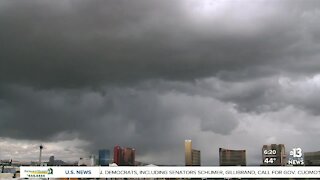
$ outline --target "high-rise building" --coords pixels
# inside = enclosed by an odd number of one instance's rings
[[[320,166],[320,151],[316,151],[318,152],[305,152],[304,155],[304,160],[305,166]]]
[[[135,164],[135,149],[126,147],[127,148],[123,148],[122,150],[123,156],[123,163],[122,161],[121,165],[130,166],[134,166]]]
[[[285,148],[284,144],[273,144],[269,145],[263,145],[262,150],[262,165],[265,166],[286,166],[287,163],[286,158]]]
[[[122,159],[123,159],[122,156],[122,148],[121,147],[117,145],[117,146],[114,147],[114,163],[118,165],[118,166],[121,165]]]
[[[192,149],[192,166],[200,166],[201,164],[201,158],[200,151],[198,150]]]
[[[99,165],[102,166],[108,166],[110,161],[110,151],[106,149],[103,149],[99,150]]]
[[[190,140],[185,140],[185,165],[188,166],[192,166],[192,141]]]
[[[233,150],[229,149],[219,148],[219,162],[220,166],[246,166],[246,150]]]
[[[135,165],[135,149],[133,148],[125,147],[127,148],[122,148],[118,145],[114,147],[114,163],[115,163],[119,166],[131,166]]]
[[[200,151],[198,150],[192,149],[192,141],[190,140],[185,140],[185,165],[188,166],[200,166],[201,164],[201,160]]]

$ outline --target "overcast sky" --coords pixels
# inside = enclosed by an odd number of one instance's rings
[[[142,0],[34,0],[23,1],[15,0],[1,0],[0,5],[0,159],[11,159],[25,161],[38,161],[38,144],[44,144],[43,158],[48,159],[52,154],[58,159],[71,161],[97,153],[98,149],[105,148],[111,149],[117,144],[124,147],[134,147],[136,151],[136,160],[156,164],[184,164],[184,139],[191,139],[195,149],[201,150],[202,165],[218,165],[218,148],[247,149],[247,161],[249,165],[261,164],[261,149],[264,144],[285,144],[287,151],[294,147],[300,147],[305,151],[320,151],[318,140],[320,132],[320,1],[268,0],[165,0],[158,1]]]

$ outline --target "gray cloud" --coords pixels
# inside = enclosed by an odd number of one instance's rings
[[[319,80],[319,24],[319,1],[247,1],[185,1],[95,1],[69,0],[64,1],[34,0],[24,2],[8,0],[0,2],[0,143],[4,150],[0,158],[10,157],[9,149],[16,148],[18,152],[23,152],[24,144],[30,142],[34,144],[31,149],[41,142],[50,145],[47,155],[56,153],[62,157],[67,157],[69,152],[74,157],[95,152],[100,148],[111,148],[116,144],[136,147],[139,159],[143,161],[164,164],[183,164],[183,139],[193,139],[196,148],[201,149],[204,164],[217,164],[217,152],[219,147],[247,149],[250,164],[260,162],[260,150],[262,145],[268,143],[284,143],[293,148],[299,140],[302,147],[312,150],[318,150],[314,143],[304,139],[317,135],[317,121],[320,104],[318,100]],[[35,158],[31,153],[19,159]],[[68,146],[66,150],[60,150],[57,146]],[[21,144],[22,149],[14,145],[14,141]]]
[[[48,1],[8,2],[4,4],[1,10],[1,41],[4,42],[1,55],[1,83],[20,83],[40,87],[63,87],[96,86],[107,83],[114,83],[119,84],[157,78],[164,79],[189,80],[216,75],[229,80],[269,75],[275,73],[294,70],[303,57],[304,65],[298,66],[300,70],[314,72],[318,48],[317,38],[318,26],[313,22],[319,15],[314,5],[318,3],[309,1],[300,8],[290,3],[283,3],[260,1],[240,7],[239,2],[224,2],[218,1],[209,3],[205,0],[202,4],[198,2],[170,1],[153,2],[137,1],[133,2],[117,1],[97,1],[91,2],[70,0],[56,3]]]
[[[66,140],[72,138],[80,138],[92,143],[95,146],[87,149],[94,152],[99,148],[107,147],[111,149],[113,145],[120,144],[137,147],[141,147],[140,153],[149,153],[153,151],[163,151],[169,148],[177,148],[182,141],[187,137],[194,136],[193,132],[210,131],[217,134],[229,135],[239,122],[235,117],[236,113],[232,106],[221,102],[217,100],[177,93],[168,92],[164,93],[155,92],[152,89],[146,90],[114,88],[106,89],[104,93],[86,90],[81,91],[69,90],[45,91],[24,87],[14,86],[9,88],[11,92],[7,92],[15,99],[10,99],[10,95],[6,95],[1,108],[1,124],[2,130],[0,136],[22,139],[30,139],[46,141]]]

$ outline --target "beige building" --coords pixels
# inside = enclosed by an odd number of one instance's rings
[[[185,140],[185,165],[187,166],[191,166],[192,164],[192,141],[190,140]]]
[[[262,165],[265,166],[286,166],[287,162],[286,157],[285,148],[284,144],[273,144],[269,145],[263,145],[262,150]]]
[[[246,150],[233,150],[229,149],[219,148],[219,162],[220,166],[246,166]]]
[[[188,166],[200,166],[201,164],[201,158],[200,151],[198,150],[192,149],[192,141],[190,140],[185,140],[185,165]]]

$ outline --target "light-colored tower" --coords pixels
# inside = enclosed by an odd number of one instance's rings
[[[41,167],[41,163],[42,153],[43,145],[40,145],[39,147],[40,149],[39,160],[39,164]]]
[[[192,166],[192,141],[190,140],[185,140],[185,165],[188,166]]]
[[[90,166],[95,166],[96,165],[95,160],[96,162],[96,158],[94,154],[93,153],[90,157]]]

